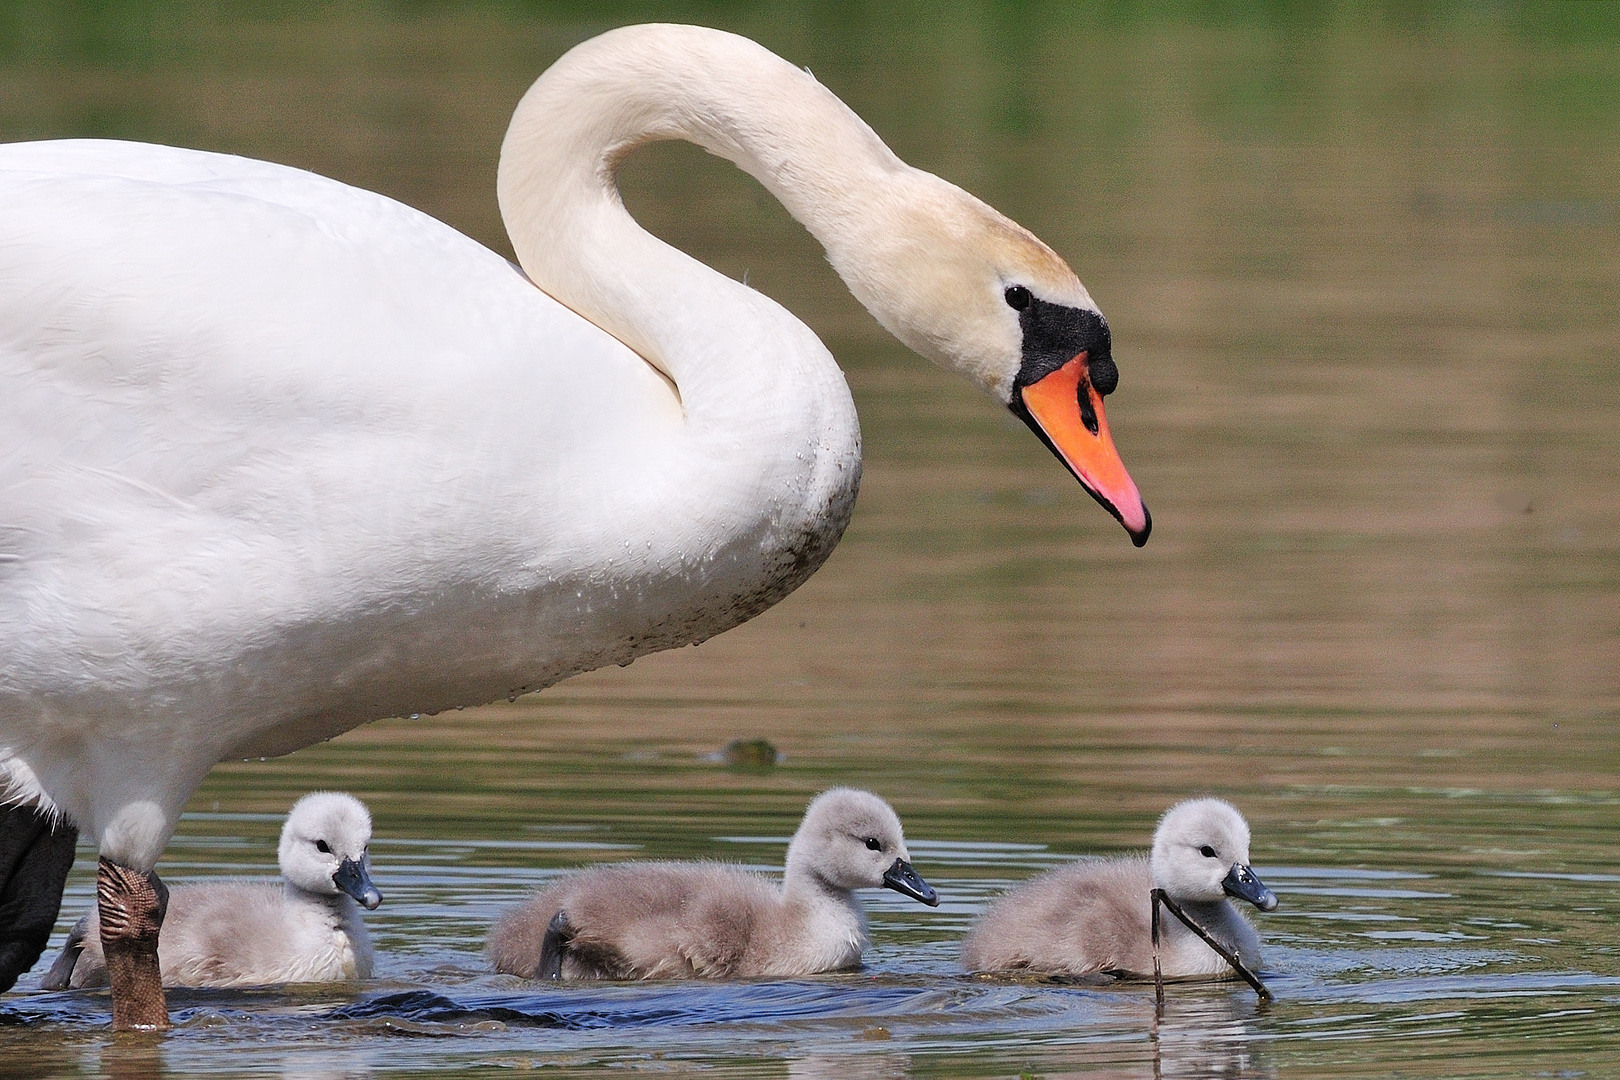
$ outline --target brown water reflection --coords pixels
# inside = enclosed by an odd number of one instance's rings
[[[626,201],[659,234],[782,301],[819,331],[845,365],[862,415],[868,462],[854,525],[822,573],[774,611],[710,643],[586,676],[510,705],[374,726],[278,762],[221,766],[192,805],[195,812],[275,814],[310,786],[350,787],[379,818],[379,864],[407,883],[374,922],[400,983],[507,992],[479,980],[476,938],[487,913],[545,872],[619,852],[497,845],[587,826],[644,854],[739,856],[720,836],[783,837],[812,791],[830,782],[864,783],[892,796],[912,835],[934,843],[960,901],[937,920],[878,909],[878,980],[952,979],[952,939],[992,890],[1031,872],[951,845],[1031,842],[1067,853],[1139,846],[1166,803],[1195,789],[1228,793],[1255,822],[1257,863],[1285,867],[1282,914],[1264,923],[1285,1000],[1267,1015],[1236,1014],[1225,990],[1194,993],[1150,1045],[1140,999],[962,996],[960,1027],[906,1013],[734,1035],[759,1060],[728,1058],[719,1035],[623,1035],[547,1057],[528,1046],[398,1043],[343,1028],[344,1060],[370,1071],[515,1063],[645,1065],[683,1047],[721,1073],[851,1074],[850,1041],[871,1029],[882,1052],[856,1056],[875,1075],[1034,1071],[1094,1075],[1518,1075],[1529,1067],[1595,1068],[1617,1049],[1613,987],[1550,988],[1545,979],[1616,975],[1612,862],[1620,702],[1620,20],[1604,5],[1292,6],[1212,16],[1041,5],[530,8],[493,4],[266,8],[39,5],[0,12],[0,137],[111,135],[230,150],[307,166],[403,198],[505,251],[492,196],[493,158],[513,100],[566,45],[616,22],[675,16],[739,29],[815,70],[906,157],[968,187],[1036,231],[1070,259],[1112,322],[1122,379],[1109,419],[1156,519],[1153,541],[1138,552],[1012,418],[895,345],[846,294],[809,238],[751,181],[689,147],[654,147],[629,163]],[[228,1036],[185,1031],[165,1051],[168,1070],[263,1067],[256,1038],[287,1052],[312,1035],[296,1009],[209,1001]],[[274,821],[189,818],[168,871],[181,877],[270,864]],[[1425,874],[1412,897],[1320,894],[1315,872],[1362,870]],[[758,734],[786,752],[778,770],[724,770],[699,759],[732,736]],[[1427,983],[1462,972],[1533,981],[1538,990]],[[83,1072],[121,1068],[88,1032]],[[252,842],[254,857],[222,854],[221,829]],[[464,842],[434,863],[416,843]],[[18,1060],[39,1061],[40,1044],[18,1034]]]

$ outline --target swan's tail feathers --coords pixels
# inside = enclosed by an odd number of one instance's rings
[[[46,975],[41,979],[40,988],[46,990],[65,990],[70,988],[73,973],[84,948],[84,940],[90,924],[90,917],[87,913],[72,928],[61,952]]]
[[[549,922],[543,939],[540,959],[533,978],[543,980],[561,980],[563,953],[574,932],[565,911],[558,911]]]
[[[0,808],[18,806],[33,806],[42,813],[53,828],[67,817],[44,790],[32,768],[17,756],[11,748],[0,748]]]
[[[59,912],[66,877],[73,863],[78,832],[57,813],[34,806],[11,806],[0,809],[0,992],[11,989],[20,975],[32,968],[46,946]]]

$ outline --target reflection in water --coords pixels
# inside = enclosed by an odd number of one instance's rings
[[[1254,1039],[1250,1023],[1257,1011],[1266,1007],[1237,996],[1193,996],[1177,993],[1178,987],[1171,987],[1163,1004],[1156,1007],[1152,1026],[1153,1076],[1183,1078],[1189,1080],[1228,1080],[1275,1077],[1278,1069],[1265,1063],[1259,1053],[1261,1042]]]
[[[839,1053],[813,1053],[791,1059],[787,1064],[787,1076],[792,1080],[909,1080],[912,1074],[910,1057],[903,1055],[885,1053],[879,1050],[850,1049]],[[883,1029],[873,1028],[855,1037],[876,1041],[887,1039],[889,1034]]]
[[[164,1035],[137,1033],[120,1033],[105,1041],[100,1047],[98,1065],[100,1073],[114,1080],[160,1080],[167,1075],[163,1059]]]
[[[345,1057],[334,1060],[334,1056],[328,1051],[302,1051],[289,1053],[282,1059],[279,1076],[287,1080],[361,1080],[372,1075],[373,1071],[363,1062],[357,1062]]]
[[[1612,845],[1620,756],[1620,366],[1620,129],[1617,34],[1605,6],[1256,7],[1209,15],[998,5],[769,5],[735,11],[656,3],[633,14],[723,23],[810,67],[910,160],[965,186],[1030,227],[1071,260],[1110,319],[1121,378],[1109,419],[1157,518],[1153,542],[1136,552],[1012,419],[896,347],[847,296],[800,227],[730,166],[684,147],[652,147],[626,164],[626,202],[651,228],[805,317],[844,363],[862,416],[867,468],[853,526],[823,572],[771,613],[701,646],[584,677],[508,706],[375,725],[277,762],[222,765],[196,798],[160,869],[170,881],[274,873],[275,819],[304,790],[352,789],[376,811],[378,982],[362,988],[176,996],[183,1023],[156,1055],[123,1054],[103,1034],[105,997],[14,992],[0,1015],[0,1073],[103,1074],[120,1068],[269,1075],[625,1066],[778,1077],[785,1071],[1075,1075],[1520,1076],[1548,1069],[1602,1075],[1620,1050]],[[618,17],[504,3],[238,9],[43,2],[0,9],[0,138],[96,135],[155,139],[295,163],[406,199],[505,251],[493,197],[494,159],[511,104],[551,57]],[[835,782],[872,788],[897,805],[940,910],[875,898],[867,970],[803,983],[553,992],[491,975],[479,949],[494,913],[568,867],[629,857],[718,858],[775,868],[807,796]],[[1170,801],[1204,791],[1238,800],[1255,826],[1257,869],[1283,900],[1259,925],[1275,1004],[1258,1012],[1246,987],[1176,987],[1155,1032],[1151,986],[1075,987],[967,980],[956,965],[958,939],[991,896],[1075,853],[1131,850]],[[782,756],[772,768],[733,768],[705,757],[736,738],[765,738]],[[59,930],[90,903],[94,860],[81,851]]]

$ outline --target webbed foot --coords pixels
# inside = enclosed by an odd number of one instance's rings
[[[534,975],[535,979],[548,980],[560,980],[562,976],[562,967],[563,953],[575,930],[569,922],[566,912],[559,910],[550,921],[543,939],[540,959]]]

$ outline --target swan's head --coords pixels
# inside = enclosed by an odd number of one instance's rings
[[[939,904],[938,894],[913,870],[898,816],[884,800],[864,790],[837,788],[822,793],[811,802],[787,852],[787,874],[790,879],[806,874],[837,890],[849,890],[868,887],[887,887],[933,907]]]
[[[284,880],[305,892],[331,896],[346,894],[368,909],[375,909],[383,898],[370,880],[368,847],[372,830],[371,818],[364,804],[350,795],[332,792],[317,792],[302,797],[290,810],[279,841],[279,864]]]
[[[856,244],[828,244],[832,262],[857,296],[889,331],[920,354],[966,376],[1009,407],[1048,446],[1093,497],[1124,525],[1137,547],[1145,543],[1152,528],[1150,516],[1112,441],[1102,401],[1118,384],[1108,324],[1071,268],[1039,239],[976,198],[932,174],[904,168],[894,176],[894,199],[876,215],[883,227],[864,232]]]
[[[1205,798],[1185,801],[1174,806],[1163,816],[1155,833],[1151,857],[1151,871],[1154,884],[1176,901],[1215,902],[1229,895],[1250,902],[1264,912],[1277,908],[1277,896],[1258,879],[1249,864],[1250,830],[1244,818],[1231,804],[1219,799]]]

